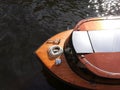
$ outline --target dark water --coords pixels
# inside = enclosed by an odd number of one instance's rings
[[[34,53],[37,48],[46,40],[50,37],[55,34],[63,31],[67,29],[68,28],[73,28],[74,26],[79,20],[90,17],[114,15],[120,15],[120,1],[118,0],[0,0],[0,90],[58,90],[59,88],[63,88],[67,87],[68,88],[67,86],[61,86],[61,83],[58,87],[54,85],[54,83],[50,81],[44,72],[43,74],[43,67]],[[74,88],[69,87],[73,90]]]

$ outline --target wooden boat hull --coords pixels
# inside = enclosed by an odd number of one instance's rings
[[[55,65],[55,57],[54,59],[50,58],[49,59],[48,51],[49,47],[55,44],[51,43],[48,43],[49,40],[61,39],[60,40],[59,47],[60,45],[63,49],[65,41],[68,39],[71,34],[73,30],[67,30],[69,31],[65,31],[56,35],[52,37],[43,44],[40,48],[39,47],[37,51],[36,49],[36,53],[38,57],[39,57],[41,61],[45,66],[45,67],[49,68],[47,69],[51,71],[49,72],[53,72],[51,73],[53,74],[59,79],[69,84],[73,85],[77,87],[81,87],[89,89],[104,90],[118,90],[120,89],[120,85],[112,85],[102,84],[92,83],[84,79],[79,76],[74,72],[72,71],[67,62],[64,54],[63,53],[60,57],[62,61],[63,62],[59,65]]]

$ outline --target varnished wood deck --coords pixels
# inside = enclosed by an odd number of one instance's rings
[[[62,59],[62,63],[59,65],[55,65],[55,61],[54,59],[50,59],[47,52],[48,48],[54,44],[50,43],[47,43],[47,40],[36,52],[37,55],[46,67],[59,78],[63,80],[64,82],[72,84],[79,87],[84,87],[89,89],[104,90],[120,90],[120,85],[110,85],[94,84],[89,82],[81,78],[73,72],[67,63],[66,58],[65,60],[64,53],[60,58]],[[68,30],[68,31],[63,32],[56,35],[49,39],[50,40],[61,39],[60,44],[59,44],[62,48],[64,45],[64,43],[69,36],[71,34],[72,30]]]

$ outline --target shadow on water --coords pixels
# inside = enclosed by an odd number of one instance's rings
[[[74,26],[79,20],[90,17],[102,16],[115,15],[119,15],[120,13],[120,5],[119,0],[0,0],[0,90],[53,90],[59,90],[57,89],[65,87],[63,86],[56,85],[59,87],[53,86],[55,85],[51,84],[51,80],[48,80],[45,74],[42,72],[43,70],[42,64],[40,63],[38,59],[34,53],[37,48],[46,40],[53,35],[62,31],[66,30],[66,28],[73,28]]]

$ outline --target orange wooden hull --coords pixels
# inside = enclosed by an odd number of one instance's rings
[[[94,18],[86,19],[81,21],[75,26],[74,30],[83,30],[81,31],[88,30],[102,30],[106,29],[104,30],[115,29],[120,29],[120,22],[119,24],[120,20],[120,17],[118,16],[114,17],[108,17]]]
[[[64,53],[60,58],[62,59],[62,63],[59,65],[55,65],[55,60],[53,59],[49,59],[49,57],[47,51],[49,47],[53,45],[54,44],[49,44],[48,45],[47,40],[36,52],[37,55],[46,67],[54,74],[59,78],[64,81],[64,82],[69,83],[78,87],[82,87],[90,89],[103,90],[118,90],[120,89],[120,85],[111,85],[97,84],[93,84],[81,78],[73,72],[67,63],[66,58],[65,60]],[[49,40],[53,40],[57,38],[61,39],[61,41],[59,45],[62,47],[64,47],[64,43],[69,36],[71,34],[72,30],[68,30],[68,31],[63,32],[56,35],[49,39]]]

